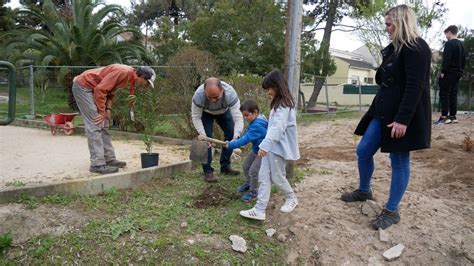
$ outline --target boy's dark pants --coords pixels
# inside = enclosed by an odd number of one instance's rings
[[[455,116],[457,112],[457,106],[458,84],[459,80],[463,74],[455,73],[446,73],[443,77],[438,79],[439,88],[440,88],[439,94],[441,105],[441,116],[448,116],[448,111],[450,116]]]

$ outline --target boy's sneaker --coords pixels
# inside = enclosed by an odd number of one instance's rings
[[[246,201],[244,202],[249,202],[255,200],[257,197],[257,192],[253,191],[250,191],[246,193],[241,197],[241,200]]]
[[[385,229],[391,226],[391,225],[396,224],[400,221],[400,217],[398,211],[393,212],[386,209],[384,209],[372,222],[372,227],[376,230],[381,229]]]
[[[284,204],[281,206],[280,211],[286,213],[288,213],[294,210],[294,208],[298,205],[298,201],[297,198],[289,198],[291,199],[286,199]]]
[[[265,213],[261,213],[255,209],[255,207],[253,208],[248,210],[242,211],[240,211],[240,215],[247,218],[251,219],[260,220],[262,221],[266,219],[266,217]]]
[[[446,124],[447,118],[442,116],[441,116],[438,120],[433,123],[436,125],[441,125]]]
[[[364,201],[369,200],[373,200],[372,192],[371,191],[367,192],[364,192],[358,189],[352,192],[347,192],[341,195],[341,199],[346,202]]]
[[[238,192],[242,192],[240,193],[248,191],[250,187],[250,184],[246,183],[243,184],[238,187]]]
[[[97,166],[90,166],[89,171],[93,173],[105,174],[114,173],[118,172],[118,168],[114,166],[104,165],[101,165]]]
[[[446,124],[457,123],[458,123],[456,116],[448,116],[448,118],[446,120]]]

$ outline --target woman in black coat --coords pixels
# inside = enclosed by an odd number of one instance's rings
[[[428,45],[417,33],[416,17],[412,9],[403,4],[390,9],[385,15],[385,30],[389,35],[392,42],[382,50],[383,61],[376,74],[376,82],[380,87],[368,111],[363,117],[356,129],[355,134],[363,136],[357,147],[357,152],[359,175],[359,189],[342,195],[341,199],[347,202],[362,201],[373,199],[370,183],[374,169],[374,163],[373,156],[380,147],[381,152],[390,153],[392,172],[391,178],[390,195],[384,209],[371,224],[374,229],[384,229],[400,221],[398,206],[408,185],[410,173],[410,151],[429,148],[431,137],[431,108],[429,78],[430,73],[431,51]]]

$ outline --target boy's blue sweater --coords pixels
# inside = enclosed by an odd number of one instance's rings
[[[268,122],[264,115],[260,115],[251,122],[250,122],[246,131],[241,137],[228,143],[228,149],[233,149],[241,147],[251,142],[252,142],[252,151],[256,154],[258,153],[259,147],[258,147],[262,141],[265,137],[267,132]]]

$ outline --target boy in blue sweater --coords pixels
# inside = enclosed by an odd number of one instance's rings
[[[255,101],[250,99],[243,102],[240,107],[243,116],[248,123],[247,131],[238,139],[228,142],[226,146],[227,149],[233,149],[241,147],[251,142],[252,142],[252,151],[247,156],[243,164],[243,168],[246,181],[243,185],[239,186],[238,191],[241,192],[247,192],[240,198],[244,201],[249,201],[257,198],[258,184],[258,175],[260,168],[262,158],[258,157],[257,154],[259,150],[259,145],[265,137],[267,132],[268,122],[266,118],[262,115],[260,115],[259,107]]]

